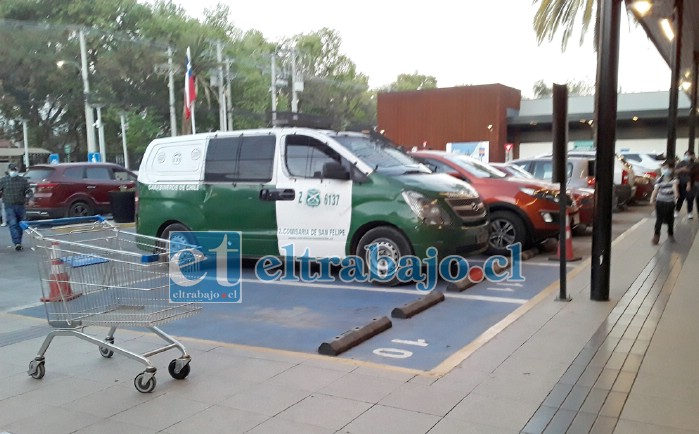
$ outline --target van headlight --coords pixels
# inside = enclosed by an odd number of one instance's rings
[[[431,225],[447,225],[451,223],[451,219],[448,213],[439,205],[439,201],[436,199],[431,199],[426,197],[420,193],[413,191],[405,191],[401,194],[415,215],[425,223]]]

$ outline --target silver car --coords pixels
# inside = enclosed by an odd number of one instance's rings
[[[594,156],[573,156],[569,155],[567,159],[567,184],[568,188],[595,188],[596,181],[595,172],[595,161]],[[634,196],[635,192],[635,188],[633,184],[634,176],[632,169],[625,164],[621,160],[617,160],[615,170],[613,204],[619,209],[629,202]],[[551,156],[542,156],[534,158],[514,160],[508,163],[518,165],[537,178],[551,182],[553,177],[553,164]],[[616,174],[618,168],[620,173]]]

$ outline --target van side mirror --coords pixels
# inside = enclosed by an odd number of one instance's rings
[[[348,170],[338,162],[332,161],[333,162],[328,162],[323,165],[321,175],[323,179],[350,180],[350,174]]]

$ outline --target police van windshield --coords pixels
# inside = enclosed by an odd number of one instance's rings
[[[360,159],[378,172],[390,175],[397,175],[417,173],[431,173],[428,168],[407,154],[384,138],[354,135],[338,135],[333,138]]]

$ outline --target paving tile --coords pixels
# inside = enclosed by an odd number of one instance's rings
[[[597,417],[597,413],[578,412],[573,421],[566,431],[566,434],[587,434],[591,429]]]
[[[145,394],[137,392],[132,384],[119,384],[97,392],[85,396],[73,401],[62,403],[54,403],[54,405],[59,405],[64,408],[77,408],[81,411],[105,418],[109,417],[157,398],[160,394],[151,393]]]
[[[39,416],[32,416],[18,420],[3,427],[4,430],[11,433],[69,433],[93,424],[97,422],[100,418],[90,414],[74,410],[52,407],[44,409]],[[32,402],[24,400],[25,403]]]
[[[487,424],[476,423],[469,420],[469,422],[453,418],[445,417],[440,420],[429,432],[429,434],[514,434],[519,433],[519,430],[506,429]]]
[[[637,339],[629,352],[631,354],[639,355],[643,355],[645,354],[650,343],[650,342],[651,341],[647,340]]]
[[[550,407],[542,405],[532,416],[522,430],[523,433],[528,434],[535,434],[542,433],[549,424],[557,412],[559,407]]]
[[[28,402],[41,403],[52,405],[59,405],[63,403],[67,403],[96,392],[110,387],[109,385],[79,378],[72,377],[70,378],[63,378],[58,381],[43,384],[42,387],[35,388],[22,395]],[[43,379],[38,382],[43,382]],[[29,379],[35,381],[37,380]]]
[[[570,393],[560,407],[565,410],[579,411],[591,389],[590,387],[577,385],[573,387]]]
[[[389,368],[391,367],[383,368],[362,365],[353,370],[352,373],[400,381],[405,382],[409,381],[416,374],[406,372],[399,370]],[[460,367],[458,367],[451,371],[454,372],[459,371]]]
[[[109,419],[101,419],[95,423],[79,430],[74,432],[74,434],[150,434],[156,433],[151,429]]]
[[[526,425],[532,415],[538,409],[538,404],[520,399],[513,399],[483,395],[478,394],[474,392],[464,398],[453,410],[449,412],[448,416],[466,421],[476,422],[485,425],[492,425],[497,427],[519,431],[522,427]]]
[[[355,419],[342,429],[342,433],[363,434],[373,434],[379,432],[383,434],[409,434],[411,433],[420,434],[428,432],[436,424],[440,421],[440,417],[423,413],[383,406],[381,405],[375,405]]]
[[[357,374],[349,373],[330,384],[324,387],[320,390],[323,394],[372,403],[376,403],[404,384],[404,382],[380,378]]]
[[[460,402],[464,396],[463,392],[432,386],[428,386],[406,383],[397,388],[379,402],[383,405],[440,416],[444,416]]]
[[[675,399],[674,396],[653,396],[643,395],[639,393],[632,393],[629,396],[623,409],[622,416],[623,419],[689,430],[696,430],[699,425],[699,413],[697,409],[696,401],[690,401],[682,399]]]
[[[218,377],[211,375],[203,375],[191,374],[184,380],[180,380],[176,381],[170,378],[163,379],[163,384],[159,383],[157,387],[168,386],[167,393],[181,393],[189,399],[209,404],[215,404],[242,392],[251,390],[261,383],[243,380],[238,378]]]
[[[611,391],[619,392],[628,393],[630,392],[636,378],[636,373],[621,371],[618,375],[614,384]]]
[[[206,409],[210,405],[199,402],[182,398],[173,394],[165,394],[112,416],[113,420],[129,423],[156,430],[163,430],[181,421],[185,420],[193,415]]]
[[[686,430],[668,426],[662,426],[646,423],[648,422],[640,422],[622,419],[620,419],[617,424],[614,431],[615,434],[656,434],[660,433],[665,434],[696,434],[697,431],[693,430]]]
[[[608,390],[597,389],[593,388],[587,396],[580,410],[582,412],[592,413],[597,414],[602,407],[606,399],[609,392]]]
[[[599,377],[603,369],[603,366],[588,365],[576,384],[581,386],[585,386],[592,387],[595,383]]]
[[[257,426],[248,432],[250,434],[328,434],[334,434],[337,430],[301,423],[300,423],[275,417]]]
[[[598,416],[591,430],[590,429],[590,434],[613,434],[618,419],[616,418],[604,416]]]
[[[608,395],[602,407],[599,412],[600,416],[607,416],[617,418],[620,416],[627,399],[628,393],[617,392],[612,390]]]
[[[576,411],[560,409],[556,414],[544,431],[544,434],[556,434],[566,432],[567,428],[571,424],[577,413]]]
[[[200,431],[208,433],[243,433],[261,424],[270,417],[257,413],[253,413],[215,405],[195,414],[176,424],[167,428],[167,432],[171,434],[188,434],[194,432]]]
[[[269,383],[312,392],[317,391],[327,386],[333,382],[347,374],[341,371],[333,370],[311,366],[301,365],[297,365],[282,372],[270,379]]]
[[[573,362],[573,364],[582,365],[587,365],[591,361],[599,347],[599,345],[591,345],[588,343],[581,351],[576,357]]]
[[[607,369],[603,369],[593,387],[600,389],[611,390],[612,387],[620,371],[618,370]]]
[[[224,406],[266,415],[273,416],[285,410],[309,396],[310,392],[267,383],[263,383],[247,391],[241,392],[219,403]]]
[[[626,359],[621,369],[625,372],[631,372],[636,373],[639,371],[641,364],[643,360],[643,356],[636,354],[629,354]]]
[[[581,364],[575,363],[571,364],[562,377],[558,381],[559,384],[576,384],[580,377],[587,367],[587,363],[584,364],[580,363]]]
[[[627,352],[620,352],[614,351],[605,366],[605,368],[619,370],[621,369],[627,356]]]
[[[557,383],[554,387],[543,402],[541,406],[550,407],[560,407],[567,397],[573,388],[573,384],[565,384]]]
[[[312,394],[303,400],[280,413],[277,417],[280,418],[300,423],[318,426],[335,430],[339,430],[370,408],[373,404],[320,394]]]
[[[489,378],[488,373],[477,371],[464,372],[464,369],[455,369],[443,376],[433,383],[434,386],[462,392],[464,396],[472,391],[486,379]]]

